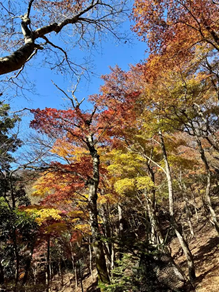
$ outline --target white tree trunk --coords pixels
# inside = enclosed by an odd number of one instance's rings
[[[169,197],[169,211],[171,219],[171,224],[174,229],[175,232],[181,246],[183,250],[187,261],[189,277],[191,281],[194,281],[195,277],[195,268],[192,254],[189,248],[187,243],[182,235],[182,234],[175,220],[174,214],[174,210],[173,193],[172,180],[169,163],[168,160],[164,141],[163,136],[161,130],[159,133],[161,147],[162,149],[165,166],[167,180]]]

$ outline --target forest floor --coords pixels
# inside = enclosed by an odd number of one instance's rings
[[[194,292],[219,292],[219,239],[217,234],[210,222],[208,222],[206,218],[200,214],[199,216],[200,222],[196,223],[193,216],[195,237],[189,240],[189,246],[193,255],[196,269],[196,278],[194,286],[195,288]],[[54,277],[50,291],[57,292],[82,292],[82,287],[84,292],[96,292],[100,291],[97,285],[97,274],[95,270],[93,272],[93,277],[87,273],[84,277],[82,281],[82,286],[80,283],[76,288],[75,284],[74,275],[70,273],[65,274],[63,277],[63,284],[64,285],[60,286],[60,277],[56,276]],[[185,258],[179,246],[178,240],[176,238],[171,241],[170,248],[174,257],[175,255],[175,260],[179,265],[183,271],[187,274],[186,263]],[[201,222],[201,218],[203,219]]]

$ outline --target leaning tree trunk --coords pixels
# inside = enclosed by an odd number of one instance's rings
[[[169,197],[169,211],[171,219],[171,224],[174,229],[175,232],[181,246],[183,250],[187,261],[189,277],[191,281],[194,281],[195,277],[195,269],[193,257],[191,252],[186,241],[183,236],[174,216],[174,212],[173,193],[172,180],[169,163],[168,160],[164,141],[163,136],[161,130],[159,133],[161,147],[162,149],[165,166],[167,180]]]
[[[171,251],[166,243],[166,240],[162,234],[162,232],[160,226],[159,221],[156,215],[155,214],[155,205],[152,204],[152,201],[150,201],[145,190],[145,194],[147,205],[147,210],[150,221],[151,229],[152,236],[151,234],[151,240],[154,240],[154,238],[156,242],[155,243],[151,242],[155,245],[156,244],[158,248],[158,249],[162,249],[162,250],[170,260],[170,261],[176,269],[178,277],[181,281],[185,280],[183,272],[180,267],[176,263],[172,257],[171,255]],[[156,236],[156,240],[155,238]]]
[[[92,239],[93,249],[96,261],[96,266],[97,268],[99,281],[103,283],[110,283],[105,258],[103,247],[99,231],[98,222],[97,196],[97,191],[99,183],[99,167],[100,163],[99,156],[95,148],[92,135],[87,136],[87,145],[89,149],[93,164],[93,177],[88,179],[87,183],[89,187],[88,205],[89,213],[89,221],[91,229],[92,235]]]
[[[215,228],[218,234],[219,232],[219,225],[216,214],[212,206],[210,195],[211,181],[211,173],[209,165],[203,148],[201,142],[199,138],[197,136],[197,143],[199,147],[199,151],[201,156],[201,158],[205,166],[206,172],[207,181],[205,195],[203,199],[205,207],[206,208],[209,210],[211,217],[211,221],[215,227]]]

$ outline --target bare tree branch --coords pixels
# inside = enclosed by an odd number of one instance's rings
[[[21,20],[21,28],[25,44],[17,50],[11,54],[7,56],[0,58],[0,75],[2,75],[23,68],[24,64],[29,61],[35,49],[42,49],[44,48],[39,46],[36,42],[37,39],[42,38],[46,40],[46,42],[55,48],[60,50],[64,54],[66,62],[71,70],[72,70],[71,64],[68,58],[66,51],[61,47],[56,45],[45,36],[53,32],[57,34],[60,33],[63,28],[70,24],[76,24],[78,23],[83,26],[83,23],[91,24],[96,29],[99,31],[101,29],[109,31],[117,37],[111,28],[110,22],[113,21],[113,16],[118,14],[121,10],[117,11],[114,7],[108,4],[101,1],[91,1],[89,5],[81,10],[77,14],[72,17],[66,18],[58,23],[56,22],[40,27],[33,31],[30,28],[31,21],[30,16],[31,8],[34,0],[29,0],[28,6],[27,13],[22,16],[20,16]],[[98,17],[98,14],[93,16],[97,18],[92,19],[93,12],[95,8],[97,11],[102,9],[102,7],[107,9],[106,14]],[[85,32],[86,34],[88,30],[87,27],[81,34],[80,38],[83,40]],[[90,17],[86,17],[88,12],[91,12]],[[107,19],[110,15],[111,19]]]

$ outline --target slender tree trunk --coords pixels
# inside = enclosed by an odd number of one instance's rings
[[[151,202],[152,208],[155,212],[156,206],[156,190],[154,186],[151,190]],[[150,162],[147,162],[147,167],[152,181],[155,186],[155,175],[153,170],[150,164]]]
[[[114,247],[114,243],[112,243],[111,256],[111,277],[113,277],[113,271],[115,264],[115,254]]]
[[[188,224],[192,238],[196,235],[194,235],[194,230],[192,225],[190,213],[188,205],[188,199],[186,196],[184,197],[185,207],[186,213]]]
[[[103,244],[104,251],[106,255],[106,263],[109,275],[110,275],[111,267],[111,253],[112,245],[110,241],[108,241],[110,239],[111,235],[111,230],[110,228],[108,215],[107,210],[106,210],[104,205],[102,205],[102,210],[101,208],[103,221],[104,230],[103,232],[105,236],[105,238],[107,238],[107,242],[106,240]]]
[[[50,235],[47,240],[47,263],[46,268],[47,276],[46,280],[47,284],[47,292],[49,292],[50,280]]]
[[[156,240],[156,243],[153,244],[160,245],[159,247],[162,247],[162,251],[169,257],[170,261],[176,269],[176,271],[178,278],[182,281],[184,281],[185,280],[183,272],[180,267],[176,264],[171,255],[171,252],[169,248],[166,244],[166,241],[163,236],[160,227],[159,222],[155,214],[155,211],[153,207],[155,207],[155,205],[152,205],[152,201],[148,202],[149,200],[149,199],[145,190],[145,198],[146,196],[148,214],[150,221],[150,225],[154,227],[151,231],[151,233],[155,233],[152,238]]]
[[[96,149],[95,149],[92,135],[87,136],[87,145],[89,149],[93,164],[93,177],[88,179],[87,183],[89,187],[88,205],[89,213],[89,220],[92,234],[93,244],[93,249],[96,260],[96,265],[98,273],[99,280],[104,283],[110,283],[106,263],[103,247],[103,243],[102,243],[99,231],[98,222],[97,196],[97,191],[99,183],[99,167],[100,163],[99,156]]]
[[[147,191],[145,191],[144,194],[146,199],[146,203],[148,215],[150,222],[151,230],[150,235],[150,239],[151,243],[156,244],[163,244],[164,241],[159,224],[158,225],[158,220],[155,214],[154,205],[150,198],[148,198]]]
[[[83,273],[81,269],[82,265],[81,267],[81,260],[78,260],[78,265],[79,275],[81,287],[81,292],[84,292],[83,287],[83,280],[82,282],[83,278]]]
[[[77,268],[76,263],[74,267],[75,283],[75,288],[79,287],[78,286],[78,281]]]
[[[90,195],[94,194],[94,186],[90,185],[89,194],[89,200],[88,198],[89,204],[89,211],[90,225],[92,233],[93,241],[93,250],[95,255],[96,261],[96,265],[98,273],[99,280],[104,283],[109,283],[109,279],[106,264],[104,252],[103,247],[103,245],[100,238],[98,227],[98,221],[97,217],[98,213],[97,210],[96,201],[97,199]]]
[[[118,204],[118,213],[119,227],[119,237],[122,238],[123,236],[123,229],[124,229],[123,225],[123,221],[122,208],[120,204]]]
[[[151,239],[152,243],[159,244],[165,243],[164,242],[164,241],[161,231],[158,219],[156,215],[156,191],[154,187],[151,189],[150,198],[147,194],[147,193],[146,189],[144,194],[146,199],[148,215],[149,217],[151,228]],[[147,163],[147,167],[152,181],[155,185],[155,175],[153,170],[151,166],[149,160]]]
[[[219,235],[219,225],[216,214],[212,206],[210,195],[211,179],[211,173],[209,165],[203,148],[201,142],[199,138],[197,136],[197,142],[202,160],[205,166],[206,171],[206,175],[207,181],[205,195],[204,199],[205,209],[207,206],[207,208],[210,212],[211,217],[211,221],[215,227],[216,230]]]
[[[75,290],[78,286],[78,282],[77,271],[77,267],[75,263],[75,259],[71,251],[71,255],[72,265],[73,269],[75,278]]]
[[[123,213],[122,208],[120,204],[118,204],[118,222],[119,220],[118,229],[118,236],[120,240],[121,244],[119,248],[118,256],[117,256],[119,260],[121,260],[123,256],[122,250],[121,249],[123,246],[124,234],[123,217]]]
[[[163,152],[163,156],[165,164],[166,175],[167,179],[169,198],[169,211],[171,219],[171,224],[174,229],[174,230],[186,257],[188,267],[188,271],[189,277],[191,281],[194,281],[195,277],[195,268],[192,254],[189,248],[187,243],[182,235],[181,231],[177,223],[176,222],[174,215],[174,210],[173,193],[172,180],[169,163],[168,160],[164,141],[163,136],[161,131],[160,130],[159,134],[161,146]]]
[[[92,257],[93,259],[92,253],[91,240],[89,237],[89,263],[90,273],[92,277],[93,282],[94,280],[93,272],[92,265]]]
[[[195,195],[192,187],[190,185],[190,189],[192,196],[193,201],[194,211],[196,215],[197,224],[199,221],[199,219],[197,205]],[[186,189],[185,185],[184,188]]]
[[[71,258],[71,259],[73,271],[74,271],[75,281],[75,289],[77,288],[78,284],[77,271],[77,267],[76,267],[74,255],[72,249],[73,249],[71,241],[70,243]]]

